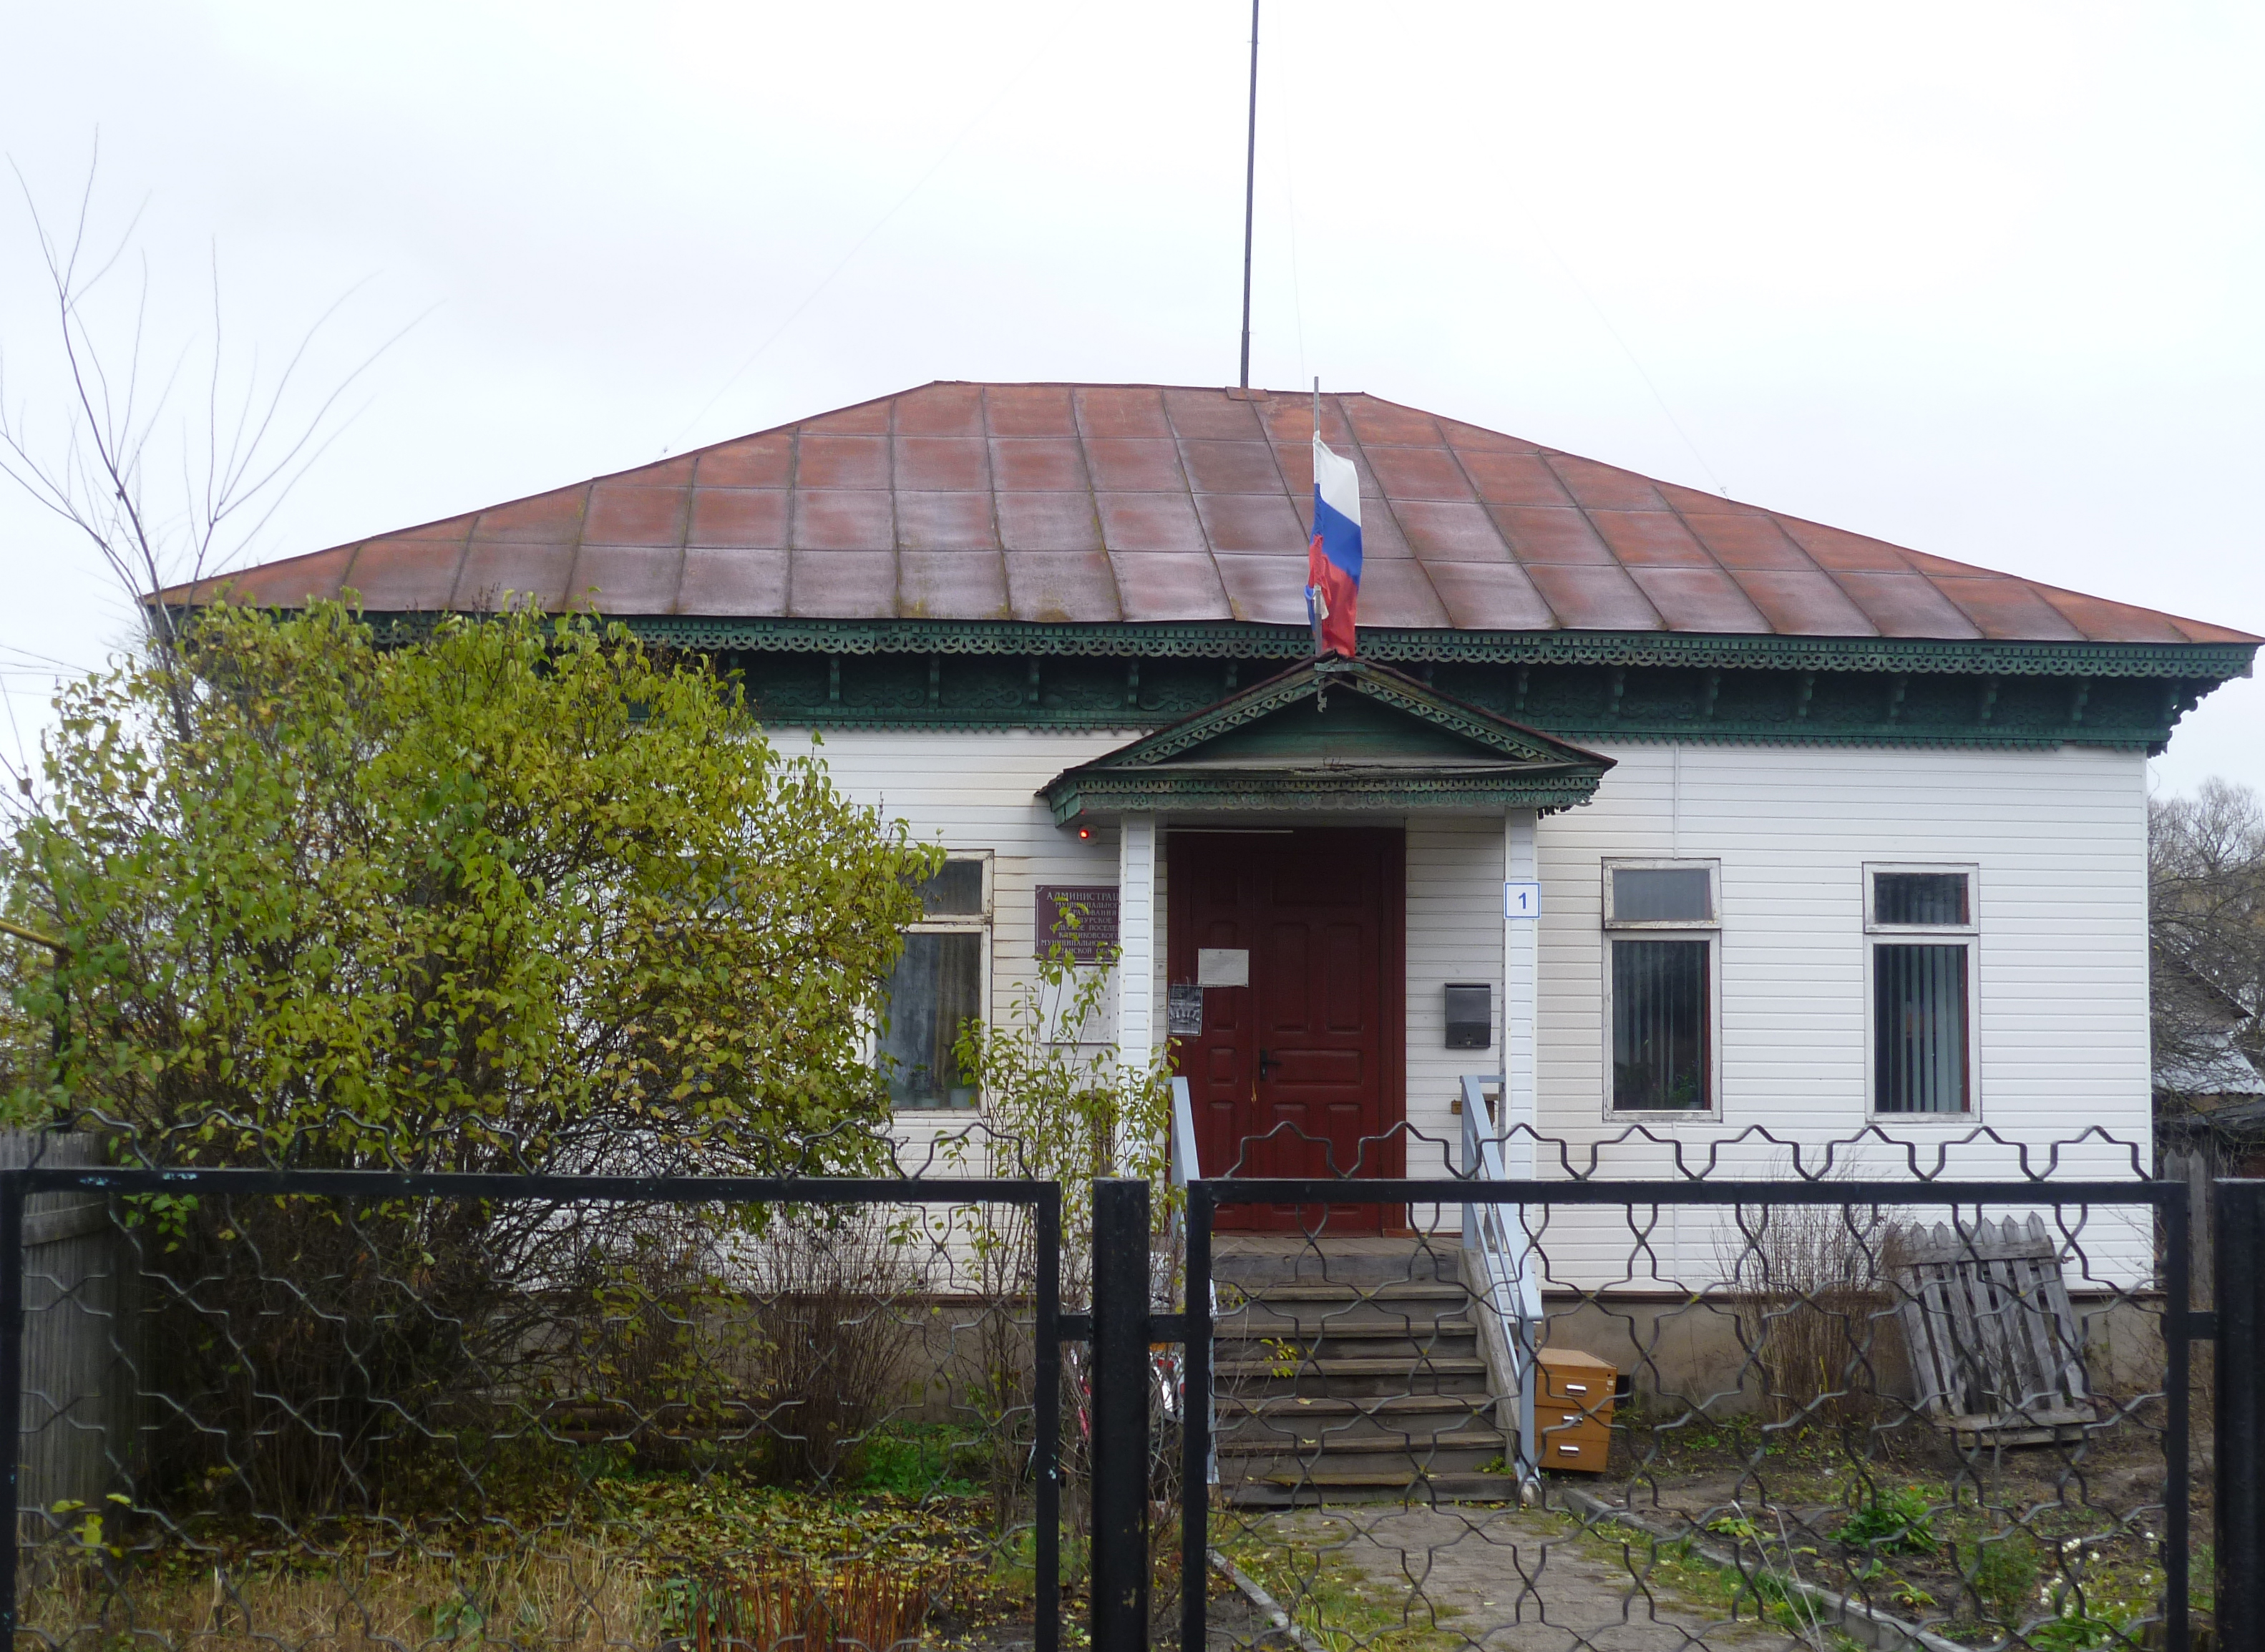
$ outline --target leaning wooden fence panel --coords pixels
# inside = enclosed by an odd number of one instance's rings
[[[2012,1219],[1916,1229],[1904,1238],[1900,1305],[1920,1408],[1963,1443],[1991,1445],[2040,1444],[2071,1437],[2098,1419],[2088,1388],[2084,1335],[2065,1286],[2058,1247],[2040,1217],[2032,1214],[2023,1227]]]

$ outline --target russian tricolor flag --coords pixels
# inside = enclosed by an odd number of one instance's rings
[[[1315,431],[1314,440],[1315,510],[1307,593],[1310,621],[1316,631],[1318,653],[1334,652],[1351,659],[1356,655],[1356,608],[1362,567],[1358,476],[1351,462],[1328,449]]]

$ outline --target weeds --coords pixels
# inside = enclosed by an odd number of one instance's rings
[[[971,1622],[992,1622],[1028,1609],[1029,1567],[1015,1568],[1019,1536],[997,1537],[980,1497],[823,1496],[790,1493],[726,1474],[640,1474],[615,1466],[603,1476],[529,1499],[502,1519],[469,1516],[448,1521],[335,1520],[302,1527],[286,1553],[259,1528],[205,1524],[188,1534],[106,1525],[98,1547],[79,1541],[79,1532],[25,1550],[23,1631],[56,1652],[109,1652],[123,1634],[150,1652],[261,1652],[320,1642],[325,1652],[399,1652],[400,1648],[508,1642],[526,1652],[585,1652],[696,1637],[703,1610],[716,1652],[797,1613],[838,1640],[892,1630],[883,1581],[899,1615],[936,1607]],[[948,1437],[914,1436],[913,1450],[950,1452]],[[799,1576],[825,1596],[815,1604],[794,1592]]]
[[[856,1562],[829,1572],[775,1561],[731,1575],[703,1580],[692,1600],[690,1634],[693,1652],[725,1652],[728,1648],[768,1652],[790,1644],[801,1652],[883,1652],[919,1638],[931,1603],[928,1577],[919,1572],[906,1573],[869,1562]]]
[[[2014,1530],[1966,1544],[1952,1544],[1952,1561],[1978,1603],[2001,1623],[2017,1623],[2030,1610],[2037,1588],[2039,1561],[2037,1544],[2025,1532]]]
[[[213,1652],[271,1652],[274,1647],[321,1643],[331,1652],[397,1652],[401,1647],[503,1640],[542,1652],[598,1652],[623,1644],[653,1644],[666,1604],[649,1581],[602,1546],[576,1542],[547,1554],[503,1557],[470,1566],[375,1550],[331,1555],[328,1566],[294,1568],[278,1562],[247,1566],[52,1567],[25,1592],[23,1622],[56,1652],[102,1652],[129,1636],[134,1646]]]
[[[986,1471],[988,1446],[980,1436],[944,1424],[899,1424],[871,1433],[863,1443],[861,1487],[907,1497],[972,1497],[983,1492],[979,1478]]]
[[[1877,1403],[1873,1355],[1875,1325],[1894,1312],[1885,1282],[1892,1273],[1897,1235],[1877,1210],[1852,1206],[1739,1207],[1734,1230],[1722,1241],[1719,1263],[1737,1294],[1738,1336],[1762,1379],[1765,1403],[1778,1422],[1804,1417],[1845,1424],[1868,1421]]]
[[[1874,1490],[1870,1501],[1860,1508],[1832,1535],[1835,1541],[1874,1554],[1934,1554],[1939,1547],[1934,1530],[1934,1507],[1924,1489],[1914,1484],[1892,1491]]]

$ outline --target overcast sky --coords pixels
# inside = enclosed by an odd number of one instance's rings
[[[1955,558],[2265,633],[2265,8],[2247,4],[1471,4],[1269,0],[1263,25],[1254,381],[1362,390]],[[99,128],[96,224],[113,235],[143,211],[106,323],[122,354],[146,263],[151,375],[187,362],[174,406],[197,412],[215,262],[230,372],[271,374],[319,314],[350,292],[303,370],[320,392],[410,323],[348,395],[352,422],[248,549],[262,560],[478,506],[936,378],[1232,382],[1236,370],[1248,8],[1237,0],[1149,0],[1138,6],[869,4],[127,4],[0,0],[0,142],[49,218],[67,225]],[[34,734],[56,662],[92,667],[126,635],[124,603],[72,533],[11,497],[0,500],[0,660],[17,728]],[[59,436],[62,392],[28,219],[0,200],[0,331],[11,411]],[[2182,791],[2214,772],[2265,789],[2265,684],[2223,688],[2183,724],[2156,778]]]

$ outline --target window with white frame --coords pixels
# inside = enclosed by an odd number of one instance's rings
[[[1873,1110],[1878,1113],[1964,1113],[1972,1110],[1974,1081],[1975,869],[1970,866],[1873,865],[1865,868],[1871,1011]]]
[[[950,857],[936,875],[921,886],[924,917],[907,929],[904,948],[888,985],[877,1048],[892,1104],[899,1109],[966,1109],[977,1104],[977,1086],[960,1068],[953,1051],[965,1022],[984,1017],[988,964],[991,863],[988,855]]]
[[[1689,1111],[1710,1110],[1715,1100],[1715,984],[1719,920],[1719,863],[1712,861],[1607,861],[1603,870],[1610,1052],[1610,1106],[1613,1111]]]

